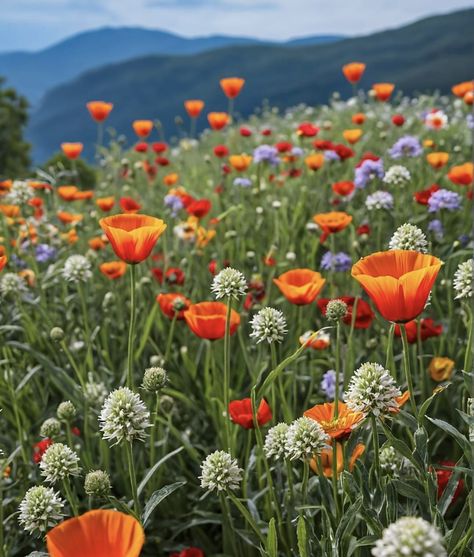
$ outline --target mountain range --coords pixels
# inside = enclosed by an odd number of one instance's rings
[[[203,99],[207,105],[199,123],[200,129],[206,125],[205,112],[226,109],[227,101],[219,86],[219,78],[237,75],[246,79],[246,84],[237,100],[237,111],[243,116],[250,115],[266,98],[271,105],[283,108],[303,102],[310,104],[325,102],[333,91],[339,91],[346,97],[351,91],[341,72],[341,65],[358,59],[368,65],[360,86],[368,90],[373,82],[395,82],[397,90],[407,94],[438,91],[448,93],[452,84],[474,78],[474,8],[443,15],[430,17],[402,27],[356,38],[318,37],[281,44],[271,44],[245,39],[222,37],[192,39],[199,42],[185,47],[188,40],[171,36],[168,43],[162,41],[160,49],[167,48],[175,53],[141,56],[120,41],[116,42],[116,51],[111,54],[110,37],[107,47],[97,50],[97,42],[88,43],[87,34],[71,39],[73,45],[79,39],[83,46],[71,48],[69,40],[57,45],[57,68],[68,63],[75,67],[76,74],[68,82],[64,72],[48,83],[49,88],[32,111],[27,137],[32,142],[35,161],[42,161],[55,152],[62,141],[81,141],[86,145],[85,156],[91,156],[96,136],[96,128],[84,105],[90,100],[105,100],[115,103],[107,124],[134,140],[131,123],[135,119],[160,119],[168,139],[175,133],[175,116],[186,118],[182,102],[189,98]],[[78,74],[80,63],[90,64],[95,52],[94,68]],[[117,62],[103,64],[104,51],[119,58]],[[105,35],[125,31],[107,29]],[[127,29],[125,33],[138,34],[140,30]],[[52,87],[54,79],[61,84]]]

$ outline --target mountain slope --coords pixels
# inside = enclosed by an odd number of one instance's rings
[[[175,115],[184,115],[182,104],[186,98],[202,98],[206,103],[206,110],[226,109],[226,100],[217,84],[220,77],[228,75],[241,75],[248,81],[237,103],[239,113],[248,114],[266,98],[273,104],[282,107],[304,102],[313,104],[326,101],[331,92],[337,90],[348,93],[350,89],[341,73],[341,65],[355,58],[367,62],[367,69],[362,85],[366,88],[376,81],[392,81],[404,92],[439,90],[446,93],[453,83],[472,78],[474,51],[474,37],[470,31],[474,26],[474,9],[426,19],[398,29],[328,44],[288,48],[268,45],[225,48],[188,57],[174,57],[152,56],[105,67],[85,74],[78,79],[47,94],[42,104],[33,116],[29,130],[29,137],[35,148],[34,153],[37,159],[43,159],[57,149],[61,141],[83,141],[89,148],[93,145],[96,131],[85,110],[85,103],[91,99],[103,99],[116,103],[108,124],[132,137],[130,122],[137,118],[159,118],[168,134],[173,133]]]
[[[36,52],[16,52],[0,54],[0,75],[6,76],[9,82],[33,103],[37,102],[47,90],[59,84],[64,83],[93,68],[112,63],[126,61],[143,55],[158,54],[187,55],[232,45],[260,44],[262,41],[240,37],[218,36],[187,38],[163,31],[138,28],[103,28],[78,34],[46,49]],[[288,44],[292,46],[302,40],[309,44],[335,41],[342,37],[335,35],[325,35],[292,40]]]

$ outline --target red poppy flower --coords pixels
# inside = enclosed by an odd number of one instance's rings
[[[313,145],[316,149],[321,150],[334,150],[334,145],[331,141],[327,140],[314,140]]]
[[[272,130],[270,128],[266,128],[262,130],[261,133],[262,136],[268,136],[272,135]]]
[[[392,116],[392,123],[397,126],[399,127],[403,125],[405,121],[405,118],[400,114],[396,114]]]
[[[204,552],[200,549],[195,547],[190,547],[185,549],[178,553],[177,552],[170,554],[170,557],[205,557],[205,556]]]
[[[53,440],[50,438],[46,438],[36,443],[33,447],[33,459],[34,463],[39,464],[41,461],[43,455],[49,447],[53,444]]]
[[[434,184],[429,187],[423,190],[414,193],[414,198],[417,203],[423,205],[428,205],[428,202],[432,194],[440,189],[440,188],[441,187],[436,184]]]
[[[229,152],[229,149],[224,145],[216,145],[213,150],[216,157],[221,158],[228,156]]]
[[[179,268],[171,267],[165,272],[165,279],[168,284],[179,285],[183,285],[185,280],[185,274],[183,270]]]
[[[184,311],[189,308],[191,301],[187,298],[181,294],[177,293],[165,293],[167,294],[160,293],[156,298],[161,310],[169,319],[173,319],[175,317],[175,313],[178,320],[184,320]]]
[[[163,167],[167,166],[170,164],[170,160],[168,158],[159,156],[155,158],[155,160],[156,164]]]
[[[142,153],[146,153],[148,150],[148,144],[145,142],[139,142],[135,144],[134,148],[135,152]]]
[[[134,213],[138,212],[141,208],[141,205],[131,197],[121,197],[119,201],[119,204],[122,210],[126,213]]]
[[[371,152],[365,152],[360,159],[356,166],[356,168],[359,168],[362,164],[364,161],[368,160],[377,161],[381,158]]]
[[[304,137],[312,137],[316,136],[319,131],[318,127],[309,122],[303,122],[298,126],[297,130],[297,134]]]
[[[354,327],[358,329],[364,329],[369,328],[374,318],[374,313],[368,303],[359,297],[357,304],[357,310]],[[355,297],[349,296],[338,296],[338,298],[346,303],[348,307],[347,313],[342,320],[345,324],[350,326],[352,321],[353,309],[355,301]],[[327,306],[330,300],[329,298],[321,298],[317,300],[318,306],[323,315],[326,315]]]
[[[354,191],[355,187],[355,186],[354,182],[350,181],[342,181],[332,184],[332,189],[335,194],[339,195],[344,197],[349,195]]]
[[[160,154],[164,152],[168,149],[168,147],[167,143],[163,142],[153,142],[151,146],[153,151],[157,154]]]
[[[361,78],[367,66],[363,63],[357,62],[353,62],[346,64],[342,67],[342,71],[346,79],[352,84],[357,83]]]
[[[355,156],[355,154],[354,150],[350,148],[343,144],[335,144],[334,146],[333,144],[333,149],[342,161]]]
[[[429,319],[422,319],[420,326],[420,339],[423,341],[427,339],[432,337],[436,337],[442,334],[443,328],[442,324],[435,325],[433,319],[427,318]],[[407,335],[408,343],[413,344],[417,342],[418,334],[418,327],[417,322],[414,320],[405,324]],[[401,337],[401,333],[400,326],[397,324],[395,327],[395,336]]]
[[[371,231],[371,227],[367,224],[364,224],[357,227],[356,230],[357,235],[370,235]]]
[[[286,141],[282,141],[277,143],[276,142],[275,146],[279,153],[283,153],[291,151],[292,147],[292,143]]]
[[[235,423],[246,429],[254,429],[251,400],[250,398],[245,398],[240,400],[234,400],[229,403],[228,409],[231,420]],[[260,426],[264,425],[272,419],[272,414],[271,409],[265,399],[262,399],[257,411],[257,421]]]
[[[210,200],[206,199],[202,199],[200,200],[196,200],[189,204],[186,208],[187,213],[196,217],[200,219],[206,216],[212,208],[212,204]]]
[[[252,131],[248,128],[243,126],[241,128],[240,126],[239,132],[242,137],[249,137],[252,135]]]
[[[438,500],[440,499],[449,481],[452,474],[453,474],[453,470],[441,469],[436,469],[437,483],[438,488],[437,493]],[[461,494],[464,487],[464,483],[462,478],[460,478],[457,485],[451,504],[453,504]],[[453,461],[448,460],[439,462],[439,466],[449,467],[453,467],[457,464]]]

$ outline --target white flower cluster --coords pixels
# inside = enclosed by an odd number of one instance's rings
[[[31,534],[40,535],[45,533],[59,522],[65,514],[62,511],[64,503],[59,494],[52,489],[44,486],[34,486],[27,491],[19,506],[19,521],[25,530]]]
[[[105,384],[101,382],[95,382],[92,374],[89,374],[88,381],[85,385],[85,389],[84,396],[90,408],[94,410],[99,410],[103,404],[109,392]]]
[[[12,272],[8,272],[3,275],[0,281],[0,292],[2,296],[6,297],[12,294],[16,295],[26,290],[26,286],[24,280],[17,274]]]
[[[409,170],[405,167],[401,165],[394,165],[387,170],[382,181],[387,184],[397,186],[401,186],[405,184],[410,181],[411,177]]]
[[[381,470],[387,475],[396,478],[407,474],[414,469],[410,461],[397,452],[393,446],[388,445],[382,448],[379,453],[379,458]]]
[[[370,211],[383,209],[388,210],[393,209],[394,203],[393,196],[388,192],[379,190],[372,194],[367,196],[365,203],[366,208]]]
[[[68,281],[74,283],[85,282],[92,277],[91,264],[89,260],[84,255],[73,255],[68,257],[64,264],[62,272],[63,277]]]
[[[454,289],[456,293],[456,299],[472,298],[473,294],[473,286],[474,264],[474,260],[473,259],[460,263],[454,275],[453,284]]]
[[[318,422],[306,417],[301,417],[294,421],[288,428],[285,447],[287,456],[290,460],[312,458],[323,450],[327,445],[328,437]]]
[[[40,464],[41,474],[45,477],[45,481],[53,484],[70,476],[76,476],[80,474],[81,470],[78,465],[79,461],[78,455],[66,445],[62,443],[53,443],[46,451],[43,455]]]
[[[6,198],[7,202],[13,205],[22,205],[28,203],[28,201],[34,197],[34,191],[28,182],[16,180],[12,182],[12,186]]]
[[[222,270],[214,277],[211,289],[217,299],[225,297],[231,297],[237,299],[246,292],[247,288],[246,280],[243,274],[239,271],[230,267],[227,267]]]
[[[150,415],[144,403],[138,395],[126,387],[122,387],[115,390],[109,394],[104,403],[99,418],[100,426],[104,439],[114,441],[114,445],[124,441],[131,442],[137,440],[144,440],[146,436],[146,428],[150,427],[149,419]]]
[[[446,557],[447,553],[442,543],[442,537],[438,530],[424,519],[416,517],[403,517],[384,530],[381,539],[377,541],[372,551],[373,557]]]
[[[427,253],[428,242],[423,231],[416,226],[409,223],[405,223],[398,227],[392,236],[389,243],[389,250],[410,250],[417,251],[421,253]]]
[[[401,396],[401,391],[396,385],[394,380],[390,374],[384,367],[377,363],[372,363],[368,362],[361,365],[355,372],[350,382],[349,387],[344,396],[346,402],[351,410],[357,411],[376,416],[387,414],[399,408],[395,398]]]
[[[257,343],[259,343],[265,340],[269,343],[278,342],[282,341],[287,331],[287,324],[283,313],[279,310],[269,307],[265,307],[253,316],[251,323],[252,331],[249,336],[255,338]]]
[[[264,444],[264,450],[265,454],[268,459],[273,458],[277,460],[285,457],[286,453],[286,443],[289,426],[285,423],[279,423],[268,430]]]
[[[232,458],[230,454],[225,451],[215,451],[207,456],[202,463],[201,468],[202,473],[199,478],[201,481],[201,487],[209,491],[217,490],[219,492],[224,491],[228,489],[233,490],[238,487],[242,479],[242,474],[243,470],[238,466],[237,460]]]

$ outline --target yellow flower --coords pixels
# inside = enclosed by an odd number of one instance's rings
[[[431,361],[428,368],[431,377],[434,381],[439,382],[445,381],[450,379],[454,368],[455,362],[449,358],[445,357],[434,357]]]

